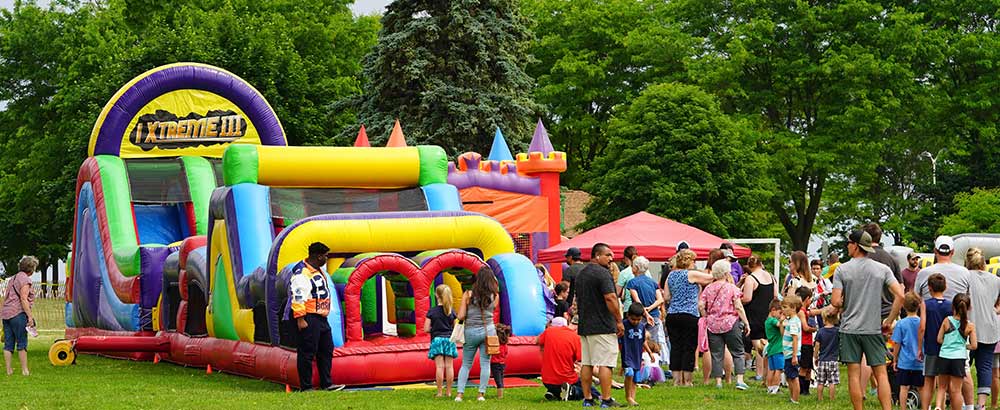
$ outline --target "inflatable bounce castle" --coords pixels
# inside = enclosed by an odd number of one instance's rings
[[[338,384],[369,385],[434,380],[434,365],[425,357],[430,342],[423,325],[428,309],[435,304],[433,288],[442,283],[450,286],[458,299],[482,266],[490,266],[499,277],[501,291],[496,320],[512,327],[507,375],[539,374],[541,354],[534,341],[552,315],[553,300],[532,260],[539,250],[559,240],[559,175],[567,167],[564,153],[554,151],[540,122],[528,153],[513,156],[498,129],[489,158],[468,152],[450,164],[442,147],[406,145],[398,121],[387,147],[370,147],[363,128],[354,147],[289,147],[277,116],[259,92],[237,76],[212,66],[184,63],[160,67],[144,73],[121,88],[101,112],[90,139],[89,154],[78,174],[74,231],[66,297],[66,339],[55,343],[49,354],[54,364],[70,364],[78,351],[142,360],[160,359],[188,366],[200,366],[297,386],[294,322],[287,320],[289,268],[306,256],[309,244],[320,241],[331,249],[327,267],[329,287],[337,290],[329,320],[334,335],[333,381]]]

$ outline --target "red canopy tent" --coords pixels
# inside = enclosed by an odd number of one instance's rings
[[[691,226],[645,212],[639,212],[632,215],[585,232],[569,240],[539,252],[538,260],[542,263],[551,263],[563,261],[566,250],[572,246],[580,249],[584,260],[589,260],[591,247],[596,243],[601,242],[609,244],[615,254],[616,259],[621,256],[626,246],[636,246],[639,255],[653,261],[665,261],[675,254],[677,245],[681,240],[686,241],[699,259],[707,259],[710,250],[718,247],[726,240]],[[738,258],[750,257],[751,249],[736,245],[733,251]]]

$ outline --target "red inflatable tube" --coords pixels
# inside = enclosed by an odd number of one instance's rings
[[[163,353],[169,351],[170,347],[170,342],[168,338],[161,335],[149,337],[139,336],[83,336],[76,339],[75,345],[76,351],[87,353],[120,352],[124,351],[137,352],[154,352]]]
[[[207,246],[207,236],[200,235],[198,236],[192,236],[183,240],[180,246],[179,255],[179,265],[181,270],[186,269],[188,254],[192,251],[201,247]]]
[[[148,338],[155,336],[155,332],[145,331],[111,331],[93,328],[66,328],[66,337],[69,339],[77,339],[91,337],[104,337],[108,336],[117,337]],[[93,352],[102,356],[106,356],[115,358],[140,361],[152,361],[154,356],[154,352],[140,352],[128,350],[122,351],[103,351],[99,353]]]
[[[413,261],[398,254],[383,254],[366,259],[359,264],[351,275],[345,287],[344,294],[344,312],[347,341],[363,341],[363,335],[360,307],[361,303],[361,293],[364,282],[379,272],[390,271],[398,273],[406,277],[413,289],[414,299],[414,316],[417,336],[426,335],[423,329],[430,301],[429,294],[429,286],[425,276],[421,270]]]
[[[335,349],[332,367],[332,381],[337,384],[354,385],[381,385],[420,382],[435,379],[435,363],[427,357],[429,343],[425,337],[424,342],[383,346],[368,342],[358,343],[356,347],[351,344]],[[541,349],[537,346],[535,337],[516,337],[509,338],[505,375],[510,376],[527,376],[540,374],[542,360]],[[470,370],[470,380],[478,378],[479,368],[478,356]],[[454,365],[456,375],[461,366],[461,359],[456,359]]]

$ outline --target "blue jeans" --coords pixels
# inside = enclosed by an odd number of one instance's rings
[[[971,352],[971,356],[976,368],[977,374],[977,393],[988,395],[991,393],[992,370],[993,360],[993,354],[996,344],[978,343],[978,349]]]
[[[473,328],[466,327],[464,332],[465,338],[465,342],[462,347],[462,364],[458,376],[457,393],[463,394],[468,381],[471,368],[474,362],[477,350],[479,353],[479,362],[480,366],[479,377],[479,392],[484,395],[487,388],[490,375],[490,357],[487,352],[486,340],[487,332],[486,328],[477,326]],[[490,333],[496,332],[490,324]]]
[[[28,322],[26,313],[23,312],[10,319],[6,319],[2,320],[4,333],[4,350],[11,352],[18,350],[26,350],[28,338],[26,327]]]

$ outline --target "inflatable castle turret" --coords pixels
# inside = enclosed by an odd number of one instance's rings
[[[500,128],[496,131],[489,155],[485,160],[480,154],[471,152],[460,155],[455,162],[449,163],[448,183],[458,188],[464,209],[488,215],[499,221],[511,235],[515,242],[517,251],[536,262],[539,250],[558,244],[561,238],[560,231],[561,224],[559,178],[567,167],[565,153],[554,150],[544,125],[539,119],[527,153],[512,154]],[[555,264],[549,268],[552,276],[558,280],[561,276],[561,265]]]

